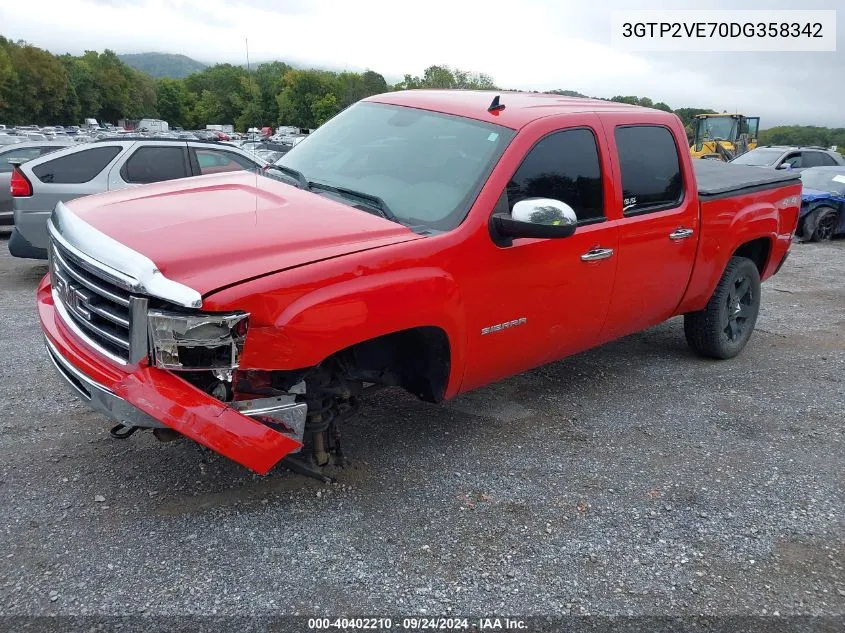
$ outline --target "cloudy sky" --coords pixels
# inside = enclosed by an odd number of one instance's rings
[[[3,0],[0,4],[0,34],[13,40],[22,39],[56,53],[111,49],[119,53],[158,51],[184,54],[204,62],[245,63],[244,39],[248,38],[252,62],[273,59],[336,69],[374,69],[393,82],[406,73],[419,74],[430,64],[443,64],[489,73],[501,87],[539,90],[561,88],[607,98],[617,94],[647,96],[675,107],[689,106],[741,111],[762,116],[763,128],[778,124],[811,124],[845,127],[845,9],[838,16],[837,52],[811,53],[631,53],[611,47],[610,12],[616,9],[723,9],[729,21],[728,9],[833,9],[845,6],[841,0],[812,0],[805,6],[792,0],[711,0],[706,3],[681,0],[593,0],[523,0],[505,3],[498,0],[427,0],[421,3],[391,0],[56,0],[17,2]]]

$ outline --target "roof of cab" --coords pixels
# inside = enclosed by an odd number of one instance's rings
[[[598,112],[643,111],[642,107],[617,102],[577,97],[569,97],[553,94],[498,91],[446,90],[407,90],[386,93],[369,97],[365,101],[413,107],[480,120],[514,129],[518,129],[534,120],[552,115],[571,113]],[[497,112],[489,112],[488,108],[496,95],[500,95],[500,104],[505,107]]]

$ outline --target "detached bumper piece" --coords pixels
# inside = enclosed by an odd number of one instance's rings
[[[38,308],[48,356],[62,378],[74,392],[94,409],[125,427],[116,430],[119,434],[128,432],[127,428],[171,429],[197,442],[259,474],[265,474],[286,455],[299,450],[306,416],[306,405],[274,398],[245,401],[238,403],[224,403],[168,371],[143,365],[129,365],[119,368],[80,342],[57,315],[48,280],[43,280],[38,291]]]

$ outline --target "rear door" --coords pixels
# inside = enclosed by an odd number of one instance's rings
[[[684,172],[681,147],[669,126],[653,123],[630,124],[605,125],[621,196],[610,202],[621,215],[616,282],[602,338],[608,341],[662,322],[673,315],[686,289],[695,259],[699,225],[699,214],[694,176]]]
[[[804,150],[806,151],[802,151],[802,167],[807,168],[823,166],[837,166],[836,162],[832,157],[825,153],[820,151]]]
[[[187,145],[185,141],[164,141],[146,142],[140,141],[134,146],[124,159],[112,167],[109,177],[109,189],[112,190],[188,177],[191,173],[187,151]]]

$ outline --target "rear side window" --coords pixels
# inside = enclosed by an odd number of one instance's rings
[[[604,217],[602,173],[596,140],[592,131],[587,129],[573,129],[553,133],[539,141],[530,151],[507,185],[508,203],[512,210],[514,203],[527,198],[549,198],[565,202],[573,208],[579,221],[595,221]]]
[[[256,164],[246,158],[232,152],[213,149],[198,148],[194,150],[201,175],[242,170],[250,170],[255,169]]]
[[[34,167],[32,171],[39,180],[45,183],[64,184],[79,184],[89,182],[101,172],[122,149],[122,146],[107,146],[81,150],[45,162]]]
[[[24,163],[43,154],[41,148],[31,147],[4,152],[0,156],[0,173],[10,173],[13,169],[13,163]]]
[[[188,174],[184,148],[175,146],[148,146],[137,149],[128,159],[121,170],[121,175],[124,181],[131,183],[151,183],[187,177]]]
[[[830,156],[822,152],[814,152],[803,152],[803,157],[802,166],[805,167],[828,166],[833,166],[837,165],[836,161]]]
[[[615,138],[619,156],[623,195],[623,210],[626,216],[674,207],[680,202],[683,192],[679,153],[672,134],[667,128],[658,126],[627,126],[615,128]]]

